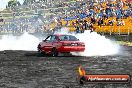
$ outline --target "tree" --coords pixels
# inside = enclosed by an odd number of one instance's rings
[[[19,1],[17,1],[17,5],[20,6],[21,5]]]
[[[24,0],[24,3],[22,4],[26,5],[30,3],[32,3],[36,1],[37,0]]]
[[[19,6],[21,5],[19,1],[15,0],[10,0],[8,3],[8,7],[12,7]]]

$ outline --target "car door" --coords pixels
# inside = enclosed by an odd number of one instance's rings
[[[43,47],[45,52],[47,53],[51,53],[52,49],[54,45],[54,42],[56,38],[54,35],[49,35],[51,36],[48,36],[44,42],[44,47]]]
[[[52,38],[52,48],[55,47],[53,48],[58,48],[59,42],[59,40],[57,36],[55,34]]]
[[[52,46],[52,42],[51,41],[52,35],[51,35],[47,37],[44,41],[42,45],[42,49],[47,53],[49,53]]]

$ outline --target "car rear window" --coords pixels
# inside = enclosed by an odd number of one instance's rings
[[[69,35],[63,35],[58,38],[62,41],[78,41],[78,40],[75,36]]]

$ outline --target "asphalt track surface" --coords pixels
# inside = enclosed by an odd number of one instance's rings
[[[89,57],[73,56],[69,55],[56,57],[44,56],[39,56],[37,52],[31,51],[10,51],[12,50],[6,51],[1,51],[0,54],[0,88],[132,88],[132,82],[131,82],[127,84],[107,84],[103,83],[101,84],[97,83],[95,84],[91,84],[87,83],[83,85],[79,85],[77,81],[78,71],[77,69],[79,65],[82,65],[86,70],[88,75],[89,74],[128,74],[132,75],[132,47],[128,47],[126,46],[122,48],[122,52],[120,54],[111,56],[95,56]]]

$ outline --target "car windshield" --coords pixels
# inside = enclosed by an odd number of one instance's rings
[[[78,40],[75,36],[69,35],[63,35],[58,38],[62,41],[78,41]]]

